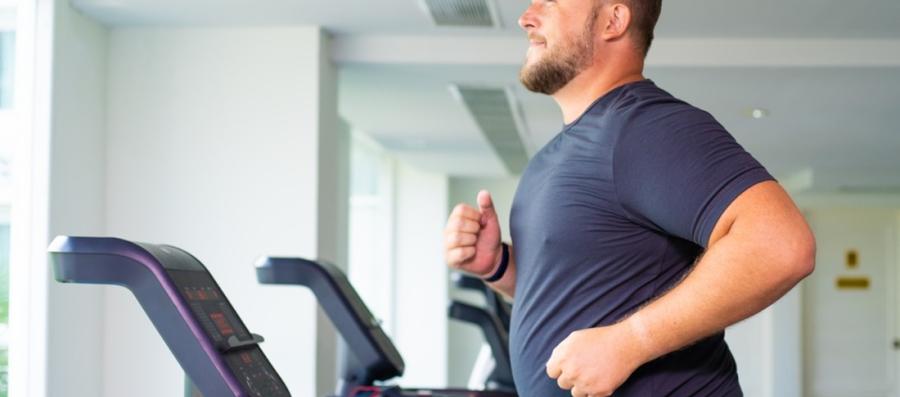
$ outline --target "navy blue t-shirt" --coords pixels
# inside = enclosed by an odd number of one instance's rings
[[[570,396],[546,375],[545,366],[554,348],[573,331],[615,323],[675,285],[695,263],[721,214],[737,196],[750,187],[773,178],[710,114],[677,99],[647,79],[616,88],[596,101],[579,119],[570,124],[531,159],[519,182],[510,217],[511,234],[517,270],[514,310],[511,321],[510,348],[515,381],[521,397]],[[668,354],[639,368],[614,395],[619,396],[741,396],[735,363],[721,332],[684,349]]]

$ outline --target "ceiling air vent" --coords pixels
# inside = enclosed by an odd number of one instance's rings
[[[498,26],[495,9],[492,0],[422,0],[423,5],[435,24],[439,26],[485,27],[493,27]]]
[[[450,87],[453,95],[459,99],[468,110],[476,123],[510,174],[517,175],[521,174],[528,162],[528,156],[522,140],[514,111],[513,101],[506,89],[466,87],[454,85]]]

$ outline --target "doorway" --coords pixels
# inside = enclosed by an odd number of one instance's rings
[[[804,391],[808,397],[880,397],[897,396],[897,353],[900,348],[897,330],[896,300],[898,239],[897,234],[900,218],[897,210],[865,209],[815,210],[808,215],[818,243],[816,271],[805,281],[803,289],[804,323]]]

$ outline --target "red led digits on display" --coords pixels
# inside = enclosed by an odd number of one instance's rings
[[[208,301],[219,300],[221,296],[216,290],[212,288],[208,288],[204,289],[187,287],[183,289],[185,294],[188,300],[195,301]]]
[[[222,335],[226,336],[230,335],[234,333],[234,331],[226,319],[222,312],[212,312],[209,316],[213,321],[216,326]]]

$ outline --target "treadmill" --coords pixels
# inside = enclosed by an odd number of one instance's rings
[[[455,286],[461,289],[479,292],[484,296],[486,307],[479,307],[455,300],[448,306],[448,316],[453,319],[477,326],[484,335],[488,350],[483,346],[477,358],[470,378],[469,387],[480,385],[486,390],[515,391],[515,387],[511,369],[508,337],[511,305],[507,302],[496,292],[479,279],[459,273],[452,273],[451,277]]]
[[[123,286],[131,291],[184,371],[187,378],[185,394],[189,396],[224,397],[290,397],[288,389],[259,346],[264,338],[249,331],[204,265],[187,252],[173,246],[139,243],[113,238],[59,236],[50,244],[49,253],[56,280],[65,283],[109,284]]]
[[[304,286],[310,289],[346,344],[349,350],[342,358],[341,379],[338,386],[338,397],[418,397],[422,396],[443,397],[517,397],[515,391],[477,391],[461,389],[426,389],[418,388],[406,389],[395,386],[380,386],[379,384],[403,374],[404,364],[398,351],[356,292],[343,272],[335,266],[326,262],[299,258],[263,257],[256,262],[256,270],[258,281],[263,284],[294,285]]]

